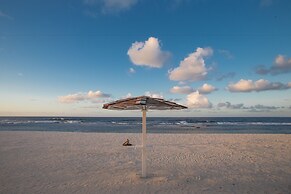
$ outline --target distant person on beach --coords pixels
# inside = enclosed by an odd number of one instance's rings
[[[123,146],[131,146],[133,145],[129,143],[129,139],[127,139],[123,144]]]

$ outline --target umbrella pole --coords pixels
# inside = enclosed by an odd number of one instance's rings
[[[146,172],[146,109],[143,109],[142,112],[142,116],[143,114],[142,119],[142,177],[145,178],[147,173]]]

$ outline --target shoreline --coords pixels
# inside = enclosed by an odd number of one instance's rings
[[[123,147],[122,143],[128,138],[134,145],[141,144],[141,135],[137,133],[86,133],[82,132],[12,131],[0,131],[0,193],[158,193],[215,193],[219,192],[226,193],[288,193],[291,189],[291,135],[285,134],[164,134],[152,133],[148,134],[148,167],[149,177],[145,179],[140,178],[141,168],[141,154],[140,149]]]

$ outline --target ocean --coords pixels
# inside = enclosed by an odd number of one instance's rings
[[[150,133],[233,133],[256,134],[291,134],[291,117],[184,117],[147,117],[147,132]],[[120,133],[141,133],[141,117],[0,117],[0,131],[54,131],[71,132]]]

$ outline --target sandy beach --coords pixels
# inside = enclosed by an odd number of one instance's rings
[[[128,137],[134,145],[140,144],[140,134],[122,133],[90,133],[48,132],[0,132],[0,193],[291,193],[291,135],[243,134],[148,134],[148,147],[148,178],[140,178],[141,170],[141,155],[140,148],[120,146]]]

